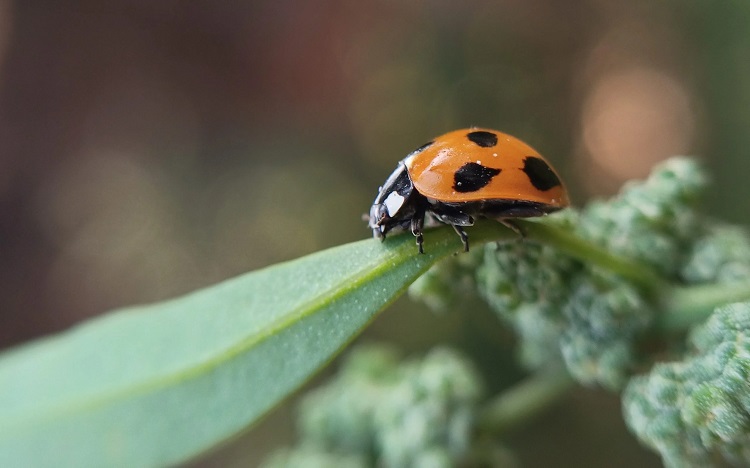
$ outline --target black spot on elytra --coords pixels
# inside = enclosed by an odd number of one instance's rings
[[[490,132],[484,131],[474,131],[467,134],[467,138],[474,143],[481,147],[492,147],[497,145],[498,139],[496,134]]]
[[[546,162],[540,158],[529,156],[524,159],[524,166],[523,170],[528,177],[532,185],[537,189],[541,191],[546,191],[554,187],[562,185],[558,177]]]
[[[456,171],[454,175],[454,183],[453,188],[459,192],[472,192],[480,189],[489,184],[492,178],[500,174],[501,170],[484,166],[477,163],[471,162],[465,164]]]
[[[421,152],[430,146],[435,142],[433,141],[429,141],[411,152],[409,155],[413,155]]]

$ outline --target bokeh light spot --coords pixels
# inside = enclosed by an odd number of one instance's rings
[[[664,73],[652,68],[633,67],[625,70],[613,71],[602,75],[592,86],[583,104],[582,123],[582,138],[588,159],[610,178],[621,180],[644,176],[655,162],[676,154],[683,154],[689,150],[694,132],[695,120],[688,92],[683,84]]]

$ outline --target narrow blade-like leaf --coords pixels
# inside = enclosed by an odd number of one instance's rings
[[[55,336],[40,340],[0,355],[0,466],[149,466],[174,464],[199,454],[247,427],[299,387],[361,331],[378,312],[400,295],[412,281],[440,258],[461,248],[459,241],[449,229],[429,231],[426,256],[417,254],[412,235],[397,236],[384,243],[368,240],[341,246],[251,273],[166,302],[119,310]]]

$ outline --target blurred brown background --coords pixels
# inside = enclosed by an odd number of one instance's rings
[[[707,206],[716,216],[742,223],[748,221],[750,122],[750,3],[689,0],[614,2],[602,0],[405,1],[263,0],[236,2],[123,0],[62,2],[0,0],[0,349],[59,330],[114,307],[166,298],[257,268],[370,235],[360,217],[368,209],[377,188],[406,153],[437,134],[469,125],[491,126],[523,138],[557,165],[579,204],[592,195],[612,194],[625,179],[644,176],[654,162],[674,154],[697,154],[705,160],[716,180]],[[624,434],[616,398],[583,390],[556,416],[527,430],[514,443],[529,466],[542,466],[545,454],[552,460],[572,460],[568,466],[627,466],[659,463]],[[407,349],[423,349],[442,335],[459,342],[457,317],[436,317],[405,300],[379,320],[369,333],[404,343]],[[253,464],[259,446],[283,443],[270,428],[290,426],[284,410],[263,424],[268,429],[232,444],[202,464]]]

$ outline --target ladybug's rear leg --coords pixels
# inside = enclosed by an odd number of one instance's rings
[[[517,234],[521,240],[525,239],[526,233],[522,227],[516,223],[513,219],[507,218],[499,218],[498,221],[505,226]]]

